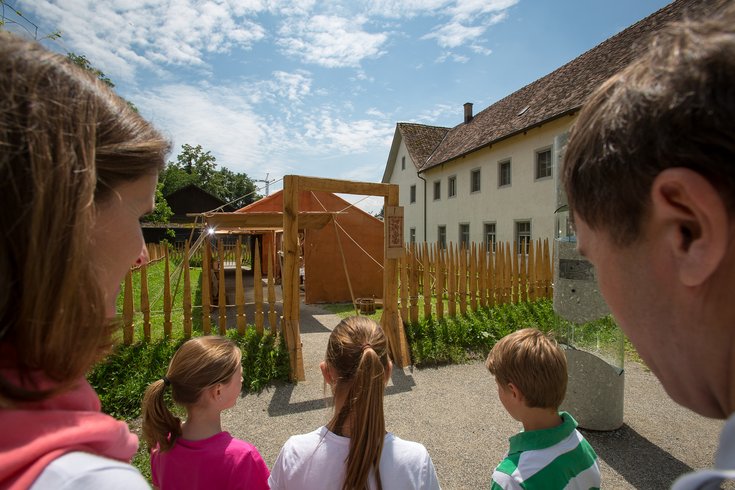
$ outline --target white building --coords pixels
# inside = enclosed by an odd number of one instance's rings
[[[464,104],[464,122],[452,128],[398,122],[382,181],[400,186],[400,205],[404,207],[405,241],[450,243],[469,241],[491,243],[516,240],[520,244],[530,239],[555,237],[555,213],[558,206],[556,184],[561,153],[569,130],[586,97],[605,80],[624,67],[646,48],[652,35],[669,21],[678,19],[693,9],[708,8],[707,3],[694,0],[678,0],[626,29],[549,74],[511,94],[475,115],[471,103]]]

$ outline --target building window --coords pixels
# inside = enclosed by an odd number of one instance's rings
[[[438,244],[441,249],[446,249],[446,226],[444,225],[439,225],[437,231],[437,240]]]
[[[515,239],[518,246],[518,253],[528,254],[529,245],[531,238],[531,225],[530,221],[517,221],[515,224]]]
[[[475,169],[471,171],[470,186],[470,193],[475,193],[481,191],[481,174],[480,169]]]
[[[456,176],[450,176],[448,179],[448,189],[447,193],[449,198],[457,196],[456,195]]]
[[[484,240],[487,253],[494,253],[496,249],[496,223],[484,223]]]
[[[405,156],[403,156],[401,162],[401,170],[405,170]]]
[[[498,170],[499,168],[499,173],[498,177],[499,187],[507,186],[511,185],[511,161],[509,160],[499,162]]]
[[[414,243],[416,242],[416,229],[414,228],[410,228],[409,233],[409,242],[413,244]]]
[[[411,204],[416,202],[416,186],[415,184],[410,186],[410,197],[409,201]]]
[[[434,181],[434,187],[433,185],[434,190],[434,194],[433,196],[434,200],[439,200],[441,197],[441,181]]]
[[[470,238],[470,225],[467,223],[460,223],[459,226],[459,241],[460,247],[464,247],[465,249],[469,248],[470,244],[469,242]]]
[[[551,177],[552,173],[552,168],[551,149],[549,148],[544,150],[538,151],[536,153],[536,179],[541,179]]]

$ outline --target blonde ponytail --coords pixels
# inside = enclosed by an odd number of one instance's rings
[[[143,421],[142,426],[144,439],[150,449],[157,446],[163,451],[170,449],[173,445],[177,438],[181,436],[181,420],[172,413],[166,405],[165,396],[166,382],[163,380],[158,380],[149,385],[144,395],[143,402]]]

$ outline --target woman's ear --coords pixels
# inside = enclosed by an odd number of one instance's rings
[[[322,373],[325,383],[331,386],[334,382],[334,379],[328,365],[327,365],[326,361],[322,361],[320,364],[320,369]]]
[[[388,363],[386,368],[385,371],[385,383],[387,386],[387,384],[391,378],[392,375],[393,365],[390,359],[388,359]]]
[[[686,168],[671,168],[661,171],[654,180],[651,189],[652,211],[649,222],[654,238],[673,259],[674,272],[683,285],[692,287],[701,285],[717,270],[726,254],[728,243],[728,214],[725,204],[717,190],[704,176],[697,172]]]

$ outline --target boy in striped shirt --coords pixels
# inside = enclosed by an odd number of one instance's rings
[[[568,413],[557,411],[564,398],[567,385],[567,366],[565,354],[555,341],[536,329],[526,328],[503,337],[493,348],[487,357],[486,366],[495,377],[501,402],[511,416],[523,424],[523,431],[509,439],[510,448],[504,460],[496,467],[492,477],[492,489],[588,489],[600,487],[600,474],[596,454],[590,445],[576,429],[577,423]]]

